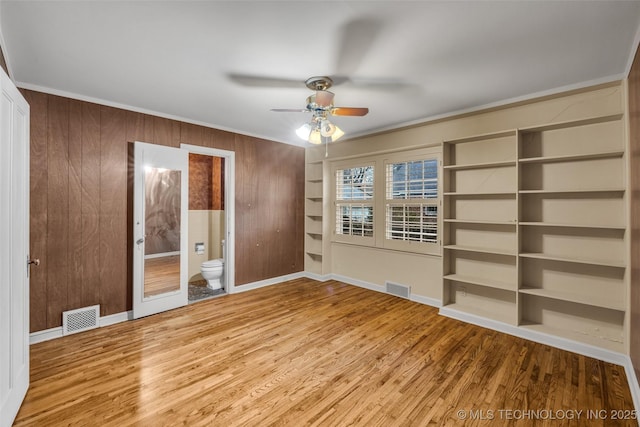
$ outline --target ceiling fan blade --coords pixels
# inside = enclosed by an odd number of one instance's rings
[[[369,113],[369,108],[351,107],[335,107],[331,109],[331,115],[342,116],[363,116]]]
[[[310,112],[310,110],[306,109],[272,109],[269,111],[278,112]]]
[[[318,90],[316,93],[315,101],[318,106],[323,107],[329,107],[331,106],[333,102],[334,95],[333,93],[328,91]]]

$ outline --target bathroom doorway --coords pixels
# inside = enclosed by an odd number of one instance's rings
[[[233,226],[234,210],[234,172],[235,152],[183,144],[180,148],[189,152],[189,204],[188,213],[189,235],[187,249],[189,303],[200,301],[234,292],[234,230]]]

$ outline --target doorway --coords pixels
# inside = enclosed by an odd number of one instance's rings
[[[188,263],[189,303],[192,303],[234,292],[234,211],[235,153],[231,151],[181,144],[181,148],[189,153],[189,208],[188,212],[189,236],[186,256]]]

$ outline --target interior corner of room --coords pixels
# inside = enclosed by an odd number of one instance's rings
[[[1,289],[8,304],[27,303],[26,312],[0,314],[2,324],[19,324],[31,346],[67,335],[69,314],[95,308],[88,329],[106,327],[180,307],[200,313],[206,301],[233,301],[234,294],[255,292],[304,277],[306,286],[350,286],[405,299],[431,308],[441,316],[613,364],[624,369],[633,405],[640,410],[640,196],[640,76],[639,29],[626,73],[546,91],[404,123],[398,127],[372,128],[352,137],[343,122],[346,138],[337,142],[324,135],[319,145],[296,144],[205,122],[197,113],[193,119],[49,88],[27,81],[16,80],[10,54],[0,31],[1,88],[12,110],[11,125],[27,134],[0,132],[2,206],[17,206],[11,214],[0,208],[0,231],[12,238],[0,247],[0,277],[5,285],[20,275],[22,291]],[[322,87],[308,98],[307,110],[320,127],[333,108],[333,94]],[[254,76],[229,73],[228,82],[248,91],[255,85]],[[21,172],[27,185],[22,196],[10,186]],[[337,94],[341,84],[357,86],[358,80],[336,75]],[[14,351],[29,371],[29,348]],[[324,92],[331,94],[330,108],[315,99]],[[269,77],[268,85],[291,85],[287,79]],[[386,90],[398,83],[372,79]],[[19,246],[22,227],[29,239]]]

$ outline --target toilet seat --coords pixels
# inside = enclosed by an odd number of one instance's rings
[[[223,266],[224,262],[222,259],[213,259],[215,260],[210,260],[206,261],[201,264],[201,268],[207,268],[205,269],[214,268],[218,268]]]

